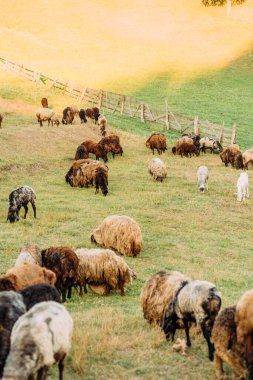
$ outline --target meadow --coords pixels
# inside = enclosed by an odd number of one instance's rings
[[[141,123],[137,120],[107,114],[109,131],[119,134],[124,151],[123,157],[109,158],[109,192],[107,197],[95,194],[95,188],[84,189],[72,188],[66,184],[64,177],[73,160],[76,147],[86,139],[93,139],[97,141],[101,138],[97,127],[91,124],[82,125],[76,120],[73,125],[61,125],[57,127],[39,126],[35,118],[35,111],[42,95],[48,96],[50,105],[59,111],[73,100],[46,91],[10,77],[5,73],[6,84],[0,89],[1,107],[5,114],[3,127],[0,131],[0,233],[1,275],[14,264],[20,248],[24,243],[34,241],[43,249],[52,245],[64,245],[72,248],[95,247],[90,241],[90,233],[106,216],[114,214],[125,214],[135,219],[141,227],[144,243],[141,255],[136,258],[125,258],[129,265],[137,272],[138,278],[128,287],[124,298],[115,292],[105,298],[90,292],[81,299],[77,293],[65,305],[72,315],[75,324],[72,348],[66,367],[66,379],[178,379],[214,379],[214,370],[207,357],[207,347],[202,337],[192,330],[193,344],[186,357],[173,353],[172,348],[158,328],[150,327],[143,318],[139,300],[141,288],[150,276],[160,270],[178,270],[197,279],[204,279],[215,283],[222,293],[224,306],[233,305],[246,290],[252,288],[252,217],[253,207],[252,198],[242,203],[237,202],[234,195],[239,172],[231,167],[225,168],[218,155],[205,154],[189,159],[171,155],[171,148],[178,136],[170,131],[165,131],[168,143],[168,150],[162,157],[168,168],[168,177],[164,183],[155,183],[148,173],[147,164],[153,153],[145,147],[146,139],[157,126]],[[7,223],[8,194],[15,188],[24,184],[34,187],[37,197],[38,218],[34,221],[30,207],[27,219],[14,224]],[[196,182],[196,171],[200,165],[207,165],[210,171],[209,190],[203,194],[198,192]],[[243,150],[253,144],[245,134],[250,132],[246,119],[243,129],[238,128],[238,140]],[[50,371],[49,379],[57,379],[57,368]],[[154,89],[150,88],[143,96],[154,98]],[[187,101],[191,89],[189,84],[188,91],[183,100]],[[215,113],[214,105],[210,110],[210,114]],[[192,109],[185,107],[186,112],[191,113]],[[250,182],[252,169],[249,169]],[[180,97],[180,90],[175,96]]]

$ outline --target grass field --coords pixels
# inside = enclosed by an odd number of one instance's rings
[[[37,98],[33,86],[8,78],[6,86],[2,86],[0,95],[3,99],[0,106],[6,111],[3,128],[0,132],[0,234],[1,274],[14,264],[20,248],[25,242],[34,241],[43,248],[53,245],[65,245],[73,248],[84,247],[93,247],[89,237],[92,230],[109,214],[125,214],[135,219],[141,227],[144,241],[143,250],[139,258],[125,258],[130,267],[138,273],[138,278],[127,290],[125,298],[113,293],[107,297],[100,297],[90,292],[83,299],[76,294],[66,305],[75,322],[72,350],[67,362],[65,379],[178,379],[214,379],[214,371],[207,357],[207,347],[202,338],[193,332],[193,345],[187,356],[183,357],[172,352],[171,344],[165,342],[163,334],[157,329],[149,327],[143,318],[139,300],[141,288],[149,276],[162,269],[172,269],[179,270],[197,279],[204,279],[215,283],[223,294],[223,306],[234,304],[245,290],[252,288],[252,221],[253,205],[251,198],[243,203],[238,203],[234,196],[239,171],[223,166],[218,155],[207,154],[190,159],[173,156],[170,149],[162,157],[168,168],[168,177],[164,183],[155,183],[147,171],[147,164],[153,153],[145,148],[145,140],[155,126],[142,124],[135,120],[108,116],[109,130],[120,135],[125,156],[109,160],[109,193],[107,197],[94,194],[94,188],[85,189],[71,188],[64,181],[64,177],[71,164],[77,145],[87,138],[96,140],[100,139],[97,128],[92,125],[79,125],[41,128],[35,121],[34,111],[42,93],[38,89]],[[32,186],[37,194],[38,217],[35,221],[29,208],[28,219],[12,225],[6,222],[8,194],[16,187],[25,184]],[[191,114],[194,109],[187,100],[195,85],[194,96],[201,108],[203,117],[206,105],[203,99],[204,89],[204,79],[179,87],[174,99],[186,104],[187,113]],[[195,178],[197,167],[202,164],[207,165],[210,171],[209,191],[203,195],[198,192]],[[250,138],[250,111],[248,102],[244,105],[245,125],[239,125],[239,141],[244,149],[252,145]],[[210,106],[211,116],[215,111],[220,90],[212,86],[208,99],[214,99]],[[49,94],[50,104],[58,109],[68,102],[66,98]],[[224,111],[227,115],[239,99],[239,95],[231,98],[231,102],[224,102]],[[153,86],[142,95],[150,99],[154,98]],[[177,135],[166,132],[170,148]],[[57,379],[57,372],[54,368],[50,373],[49,379]],[[244,78],[242,74],[242,82],[237,85],[243,89]],[[206,76],[205,83],[215,83]],[[217,118],[222,116],[220,107],[217,111]],[[224,82],[227,76],[218,73]]]

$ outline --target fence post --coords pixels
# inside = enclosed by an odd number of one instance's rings
[[[194,133],[195,135],[199,135],[200,133],[199,127],[199,123],[198,116],[195,116],[194,121]]]
[[[122,115],[124,111],[125,101],[125,97],[123,94],[121,104],[121,115]]]
[[[236,123],[234,123],[232,129],[231,144],[237,143],[236,142]]]
[[[144,113],[144,107],[145,107],[144,103],[141,103],[141,121],[144,122],[145,122]]]
[[[80,103],[84,98],[86,92],[86,88],[85,87],[82,91],[81,95],[78,102]]]
[[[168,109],[168,101],[166,97],[165,102],[165,119],[166,129],[169,130],[170,128],[169,114]]]
[[[223,121],[221,128],[220,136],[219,141],[221,143],[222,143],[223,137],[224,127],[224,123]]]
[[[102,105],[103,92],[104,91],[100,89],[99,98],[98,104],[98,108],[101,109]]]
[[[70,81],[67,81],[63,88],[62,93],[63,94],[64,94],[69,82]]]

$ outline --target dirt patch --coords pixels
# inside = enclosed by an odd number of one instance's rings
[[[5,114],[11,113],[24,114],[35,114],[38,107],[35,106],[20,100],[9,100],[1,98],[0,99],[0,110]]]
[[[8,164],[1,167],[0,166],[0,171],[1,173],[10,172],[23,172],[30,173],[38,171],[47,170],[49,166],[43,163],[33,163],[31,164],[26,165],[16,164]]]

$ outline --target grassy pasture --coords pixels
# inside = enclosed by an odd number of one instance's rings
[[[237,203],[234,196],[239,171],[222,166],[219,156],[207,154],[190,159],[172,156],[170,149],[162,157],[168,168],[168,177],[164,183],[155,183],[147,171],[147,164],[153,153],[144,146],[146,139],[155,126],[149,125],[143,126],[139,121],[109,117],[109,130],[120,135],[124,151],[124,157],[109,158],[109,193],[107,197],[94,194],[94,188],[84,189],[73,189],[64,183],[64,176],[71,164],[77,145],[86,139],[100,139],[97,127],[91,125],[83,126],[76,122],[73,126],[39,127],[34,118],[34,91],[25,84],[21,92],[22,86],[16,86],[9,91],[7,85],[1,94],[5,99],[6,114],[3,128],[0,132],[0,232],[1,274],[13,265],[20,248],[25,242],[34,241],[42,247],[53,245],[66,245],[72,247],[92,247],[89,237],[92,230],[109,214],[125,214],[135,219],[140,225],[143,234],[144,246],[140,257],[125,259],[138,274],[138,278],[127,290],[125,298],[113,293],[107,297],[100,297],[90,292],[82,299],[76,294],[66,305],[75,322],[72,350],[66,368],[66,379],[181,379],[214,379],[214,371],[207,357],[207,347],[202,338],[193,332],[193,345],[186,358],[172,352],[171,344],[166,343],[160,331],[147,325],[142,316],[139,300],[141,288],[149,276],[162,269],[172,269],[179,270],[197,279],[204,279],[214,282],[223,293],[223,306],[234,304],[243,292],[252,287],[252,218],[253,206],[251,198],[243,203]],[[37,194],[38,219],[34,221],[30,207],[27,219],[12,225],[6,222],[8,194],[16,187],[25,184],[32,186]],[[210,171],[209,191],[203,195],[198,192],[195,177],[198,165],[207,165]],[[67,99],[51,96],[50,103],[55,107],[66,103]],[[169,149],[177,137],[168,132]],[[49,379],[57,379],[57,372],[54,368],[50,373]],[[22,103],[15,101],[17,97],[26,100]]]

